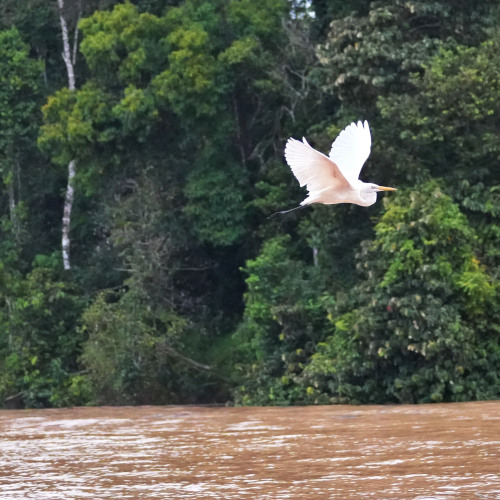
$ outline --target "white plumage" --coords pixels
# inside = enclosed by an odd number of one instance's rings
[[[340,133],[333,143],[330,152],[329,157],[339,168],[344,176],[350,183],[354,183],[359,177],[362,167],[370,155],[371,145],[371,138],[370,129],[366,119],[363,125],[360,120],[357,124],[352,123],[343,130]]]
[[[375,203],[377,198],[377,192],[384,191],[392,191],[396,189],[369,183],[365,183],[359,180],[359,175],[363,165],[370,154],[371,144],[371,137],[368,122],[359,122],[348,125],[333,142],[329,157],[311,147],[305,138],[301,141],[291,138],[287,142],[285,150],[285,158],[293,173],[299,182],[300,186],[306,186],[308,190],[308,197],[301,202],[301,206],[316,203],[330,204],[351,203],[363,206],[369,206]]]

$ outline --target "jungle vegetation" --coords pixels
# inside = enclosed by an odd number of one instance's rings
[[[242,404],[416,403],[494,399],[500,397],[500,2],[455,0],[129,0],[0,0],[0,405],[4,407],[57,407],[71,405],[217,403]],[[305,196],[282,157],[287,137],[304,137],[325,153],[340,130],[357,119],[370,121],[374,146],[361,178],[399,189],[371,206],[315,206],[268,220],[271,213],[296,206]],[[66,258],[61,241],[66,227]]]

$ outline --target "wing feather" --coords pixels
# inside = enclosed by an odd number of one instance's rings
[[[371,138],[370,129],[366,119],[363,124],[360,120],[356,123],[352,123],[343,130],[333,142],[329,157],[338,167],[347,180],[352,184],[358,179],[362,168],[370,153],[371,147]]]
[[[329,187],[340,189],[345,189],[350,187],[348,182],[334,161],[330,158],[311,147],[304,137],[302,142],[292,138],[287,141],[285,149],[285,158],[293,173],[299,182],[300,186],[307,186],[310,195],[310,199],[314,198],[314,195]]]

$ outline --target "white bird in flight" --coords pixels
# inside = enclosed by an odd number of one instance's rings
[[[366,207],[375,204],[377,197],[377,192],[386,191],[395,191],[395,188],[382,186],[371,183],[365,183],[358,179],[363,165],[369,156],[371,147],[371,138],[369,126],[367,121],[358,121],[347,126],[338,136],[333,143],[328,157],[311,147],[305,138],[301,141],[291,138],[287,142],[285,149],[285,158],[293,173],[299,182],[300,186],[307,186],[309,196],[301,202],[299,207],[276,213],[281,214],[315,203],[331,204],[346,203],[351,203]]]

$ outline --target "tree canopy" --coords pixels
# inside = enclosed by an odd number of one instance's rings
[[[40,407],[91,404],[231,403],[244,404],[384,403],[460,401],[500,397],[500,317],[498,277],[500,273],[500,121],[500,46],[498,2],[417,1],[413,2],[294,0],[67,1],[60,11],[56,1],[29,0],[30,8],[9,0],[0,7],[0,102],[0,167],[2,178],[0,232],[0,404],[6,407]],[[351,121],[369,119],[373,137],[372,153],[362,173],[363,179],[398,187],[398,193],[369,206],[315,206],[268,220],[269,214],[298,204],[303,194],[282,157],[287,138],[306,136],[315,147],[327,153],[335,136]],[[60,243],[68,162],[77,162],[71,223],[71,269],[63,269]],[[68,88],[64,66],[60,15],[73,36],[76,89]]]

